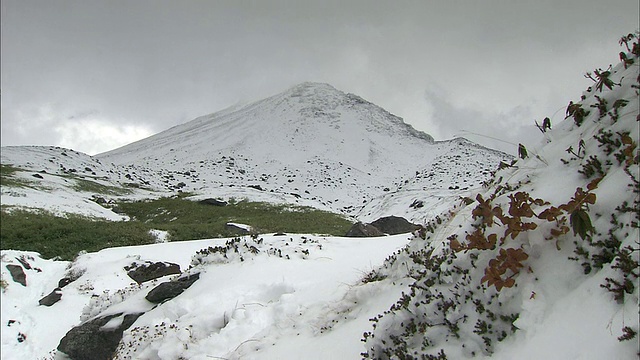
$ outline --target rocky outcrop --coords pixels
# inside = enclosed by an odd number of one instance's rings
[[[224,206],[228,205],[228,203],[224,201],[219,200],[212,198],[208,198],[199,201],[200,204],[218,206]]]
[[[132,263],[132,265],[125,267],[128,276],[139,284],[168,275],[177,274],[181,273],[180,267],[178,264],[167,262],[146,262],[143,264]]]
[[[228,223],[226,224],[225,225],[225,230],[231,233],[239,235],[246,235],[251,233],[251,227],[243,224]]]
[[[386,234],[393,235],[412,232],[418,229],[419,226],[411,223],[403,217],[389,216],[387,217],[382,217],[371,223],[374,226],[382,232]]]
[[[146,300],[152,303],[156,304],[173,298],[179,295],[192,285],[196,281],[199,279],[199,273],[195,273],[197,274],[188,275],[177,279],[172,281],[162,283],[157,286],[150,291],[145,297]]]
[[[402,217],[389,216],[387,217],[382,217],[371,223],[365,223],[359,222],[354,224],[345,236],[348,237],[370,237],[383,236],[386,234],[393,235],[412,232],[420,228],[420,226],[411,223]]]
[[[93,319],[71,329],[61,340],[57,348],[57,350],[67,355],[72,359],[77,360],[107,360],[112,359],[119,343],[121,341],[123,332],[133,324],[142,313],[130,314],[126,314],[118,313]]]
[[[14,282],[16,282],[26,287],[27,285],[26,279],[26,275],[24,271],[22,266],[19,265],[9,264],[5,266],[8,270]]]
[[[346,234],[345,237],[371,237],[384,236],[384,233],[383,233],[373,225],[359,222],[354,224]]]
[[[62,292],[61,288],[57,288],[52,291],[52,292],[41,299],[39,300],[39,304],[45,306],[51,306],[58,302],[62,297]]]

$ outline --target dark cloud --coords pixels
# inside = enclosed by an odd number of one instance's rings
[[[440,137],[450,136],[450,123],[464,125],[464,108],[478,112],[475,123],[485,121],[487,126],[527,126],[577,96],[587,84],[581,73],[615,61],[618,37],[637,28],[637,0],[508,2],[504,1],[332,1],[315,2],[285,1],[167,1],[149,0],[127,1],[33,1],[3,0],[2,5],[1,76],[2,144],[64,144],[86,152],[98,152],[228,106],[268,96],[304,81],[325,81],[344,91],[356,93],[401,116],[416,127]],[[111,126],[120,143],[107,139],[74,145],[72,138],[93,136],[103,126]],[[450,110],[461,118],[454,120],[433,117],[434,104],[440,102],[452,104]],[[448,94],[439,100],[424,99],[424,93],[438,87]],[[527,109],[523,113],[512,114],[513,109]]]

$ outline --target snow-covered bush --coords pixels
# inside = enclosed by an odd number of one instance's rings
[[[430,242],[425,232],[415,238],[407,248],[391,257],[384,265],[367,276],[366,282],[384,278],[408,276],[413,279],[410,289],[387,311],[371,319],[374,330],[364,333],[365,358],[429,359],[464,358],[493,354],[501,342],[521,329],[542,321],[540,313],[551,302],[585,285],[601,301],[614,302],[610,324],[597,324],[603,328],[611,327],[612,337],[603,341],[613,344],[636,338],[638,329],[637,317],[639,265],[640,189],[638,135],[640,78],[637,74],[637,61],[640,51],[630,51],[619,65],[586,75],[596,83],[583,94],[579,103],[569,103],[566,114],[573,122],[565,122],[551,130],[550,120],[542,132],[549,142],[539,153],[500,168],[485,190],[473,199],[464,199],[462,207],[439,224],[428,224],[435,240]],[[631,345],[620,344],[618,355],[632,357],[638,350]],[[639,50],[637,34],[623,41],[629,51],[628,42],[634,41],[633,49]],[[636,309],[634,316],[618,310],[629,306]],[[568,159],[561,158],[565,152],[570,154]]]

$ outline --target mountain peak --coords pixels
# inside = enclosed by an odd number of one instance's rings
[[[306,81],[308,82],[303,82],[298,84],[291,87],[288,91],[300,91],[319,90],[323,90],[336,91],[341,92],[331,85],[327,83]]]

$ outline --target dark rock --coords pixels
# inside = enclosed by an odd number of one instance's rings
[[[250,233],[250,231],[243,227],[238,226],[231,223],[227,223],[226,225],[225,223],[225,230],[226,230],[232,233],[240,235],[246,235]]]
[[[131,326],[143,313],[131,314],[124,315],[120,313],[98,318],[91,320],[73,328],[62,338],[57,348],[57,350],[65,354],[75,360],[108,360],[112,359],[119,343],[121,341],[123,332]],[[123,317],[122,322],[117,326],[113,328],[104,329],[103,326],[116,317]]]
[[[264,191],[264,189],[259,185],[248,185],[249,188],[252,188],[260,191]]]
[[[180,267],[178,264],[167,262],[147,262],[143,264],[134,263],[130,266],[125,267],[125,270],[128,270],[127,275],[139,284],[151,280],[168,275],[181,273]]]
[[[32,269],[31,265],[30,264],[27,260],[28,260],[26,256],[23,255],[19,257],[15,257],[15,258],[24,268],[24,269],[28,270]],[[31,261],[32,260],[34,259],[30,257]]]
[[[107,202],[107,200],[105,198],[101,197],[94,197],[93,199],[96,203],[101,204],[106,204]]]
[[[383,233],[373,225],[359,222],[353,225],[345,235],[347,237],[371,237],[384,236],[384,233]]]
[[[424,202],[416,199],[417,200],[414,200],[410,206],[412,208],[416,209],[424,207]]]
[[[159,303],[173,298],[179,295],[192,285],[196,281],[199,279],[199,273],[188,275],[189,276],[182,277],[176,280],[162,283],[157,286],[150,291],[145,297],[146,300],[152,303]]]
[[[118,206],[113,206],[111,209],[111,211],[117,214],[124,215],[127,213]]]
[[[43,179],[43,176],[39,174],[35,173],[37,174],[32,174],[32,175],[34,178]]]
[[[26,274],[25,274],[22,266],[18,265],[9,264],[5,266],[9,271],[12,278],[14,282],[20,283],[22,285],[26,287],[27,286],[26,279]]]
[[[62,292],[60,288],[55,288],[51,293],[39,300],[39,304],[42,305],[47,306],[51,306],[59,301],[62,297]]]
[[[272,236],[286,236],[287,234],[283,232],[279,232],[277,233],[276,233]]]
[[[228,204],[227,202],[211,198],[209,198],[199,201],[200,204],[210,205],[217,206],[225,206]]]
[[[68,278],[70,277],[67,277],[60,279],[58,283],[58,288],[62,288],[64,287],[75,280],[76,279]]]
[[[413,232],[419,228],[419,226],[411,223],[404,218],[400,217],[392,216],[383,217],[371,223],[374,226],[382,232],[391,235]]]

